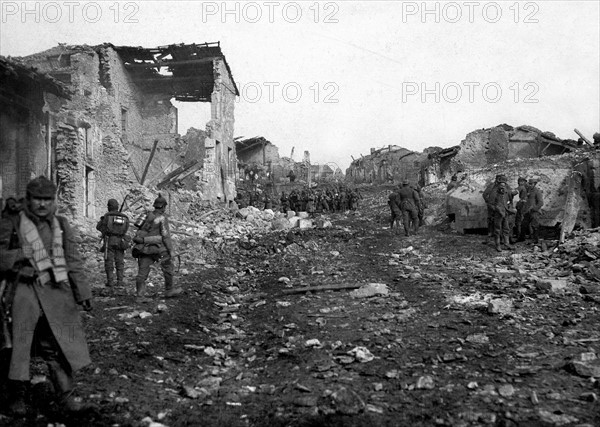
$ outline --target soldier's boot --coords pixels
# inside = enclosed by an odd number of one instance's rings
[[[117,269],[116,275],[117,277],[117,286],[121,287],[124,286],[124,270],[122,269]]]
[[[16,417],[22,417],[26,416],[28,412],[28,408],[26,400],[27,392],[27,381],[19,381],[9,380],[8,384],[9,398],[9,405],[8,407],[10,414]]]
[[[173,276],[171,275],[165,274],[165,295],[164,293],[165,298],[173,298],[183,293],[183,289],[179,285],[175,286],[173,282]]]
[[[110,268],[107,267],[105,270],[107,278],[106,287],[111,287],[115,285],[115,281],[114,272],[112,267]]]
[[[145,281],[142,281],[138,279],[136,279],[136,301],[142,303],[146,302],[150,302],[151,300],[150,298],[146,296],[146,286]]]
[[[50,378],[57,396],[56,403],[64,410],[70,412],[77,412],[82,410],[83,408],[81,401],[74,395],[74,391],[72,375],[63,368],[58,361],[54,360],[48,362]]]
[[[504,247],[509,250],[515,249],[514,248],[510,242],[510,238],[507,234],[507,236],[504,236]]]
[[[498,252],[502,252],[502,249],[500,245],[501,241],[500,236],[495,236],[494,238],[495,248]]]

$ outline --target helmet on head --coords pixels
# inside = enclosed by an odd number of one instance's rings
[[[40,176],[32,180],[27,184],[26,191],[28,197],[43,198],[55,198],[57,189],[54,183],[44,176]]]
[[[108,209],[111,210],[118,210],[119,206],[119,204],[117,200],[115,199],[109,199],[107,205]]]
[[[404,179],[402,182],[403,187],[404,186],[409,185],[409,181],[408,179]]]
[[[167,203],[166,199],[159,193],[158,197],[155,200],[153,204],[153,207],[159,209],[166,207]]]
[[[518,180],[519,184],[521,182],[527,182],[527,179],[523,177],[519,177]]]
[[[539,178],[530,178],[528,182],[530,184],[537,184],[539,182]]]
[[[505,175],[498,175],[496,181],[499,183],[507,183],[507,179]]]

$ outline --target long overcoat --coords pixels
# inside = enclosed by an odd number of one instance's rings
[[[56,216],[62,229],[63,247],[68,270],[69,282],[57,283],[53,281],[41,286],[38,281],[26,283],[22,280],[16,284],[12,306],[12,349],[9,378],[13,380],[29,380],[30,355],[35,328],[41,315],[46,317],[53,335],[73,372],[91,363],[78,307],[83,301],[91,298],[91,291],[85,275],[82,262],[73,231],[64,217]],[[18,269],[30,264],[19,249],[20,243],[15,249],[14,244],[15,225],[14,221],[2,219],[0,223],[0,259],[2,259],[2,276],[12,277]],[[33,221],[48,253],[51,257],[52,235],[51,221],[41,220],[33,214],[27,216]]]

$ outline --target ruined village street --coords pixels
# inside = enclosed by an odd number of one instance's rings
[[[547,252],[526,243],[499,254],[478,235],[459,235],[446,225],[423,227],[418,235],[410,238],[391,233],[387,224],[386,188],[365,190],[358,212],[328,216],[334,227],[264,234],[242,244],[205,246],[191,239],[179,241],[180,249],[190,250],[183,259],[178,278],[186,289],[183,297],[164,301],[157,294],[151,303],[136,304],[133,295],[133,260],[127,260],[129,289],[102,290],[101,256],[93,253],[88,260],[95,286],[95,309],[84,317],[94,364],[78,375],[77,391],[92,407],[77,417],[65,416],[43,406],[46,395],[43,367],[40,363],[35,390],[39,415],[23,421],[0,416],[1,425],[196,426],[517,426],[600,425],[596,355],[600,351],[599,306],[593,260],[600,232],[590,229],[554,250],[550,239]],[[301,287],[364,285],[372,283],[384,284],[389,293],[371,296],[349,289],[296,293]],[[163,291],[157,269],[150,278],[156,293]]]

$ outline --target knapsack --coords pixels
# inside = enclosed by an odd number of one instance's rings
[[[109,235],[122,236],[126,234],[129,226],[129,218],[125,215],[121,214],[109,213],[107,215],[107,231]]]

